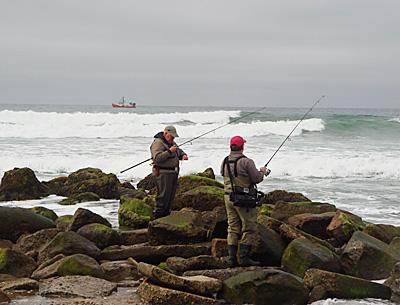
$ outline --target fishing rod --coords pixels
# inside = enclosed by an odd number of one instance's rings
[[[322,95],[311,107],[303,116],[301,119],[292,130],[280,145],[268,161],[265,165],[266,168],[268,165],[281,148],[290,137],[292,134],[300,124],[305,118],[313,109],[325,96],[326,95]],[[265,175],[268,176],[270,172],[270,170],[268,170]]]
[[[260,112],[268,107],[264,107],[240,117],[233,120],[225,124],[215,128],[202,134],[191,139],[177,146],[180,147],[189,143],[217,130],[227,126],[233,123],[243,119],[256,113]],[[151,160],[153,158],[149,158],[136,164],[132,166],[121,171],[120,173],[123,173],[140,165]]]

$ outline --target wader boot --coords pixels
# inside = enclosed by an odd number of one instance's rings
[[[260,262],[252,260],[250,257],[251,250],[251,246],[246,244],[240,244],[239,255],[239,262],[240,266],[244,267],[247,266],[259,266],[260,264]]]
[[[228,261],[228,265],[230,268],[237,267],[239,265],[237,260],[237,256],[238,246],[236,245],[228,245],[228,250],[229,256]]]

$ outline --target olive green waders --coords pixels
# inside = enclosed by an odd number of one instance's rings
[[[158,218],[166,216],[170,214],[172,201],[174,200],[175,195],[177,187],[178,179],[178,175],[175,171],[170,173],[161,173],[156,177],[157,185],[157,194],[155,206],[153,213],[154,218]]]

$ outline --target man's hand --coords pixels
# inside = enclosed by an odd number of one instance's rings
[[[177,149],[177,146],[173,145],[175,146],[171,146],[169,149],[172,153],[176,153]]]
[[[264,174],[266,174],[268,170],[267,167],[263,166],[265,167],[261,167],[260,169],[260,173],[261,172]]]
[[[185,153],[182,157],[182,160],[188,160],[189,158]]]

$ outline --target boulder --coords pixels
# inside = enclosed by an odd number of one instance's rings
[[[202,222],[204,226],[208,232],[208,237],[212,239],[215,238],[227,238],[228,220],[225,206],[217,206],[211,211],[205,211],[201,212],[201,216]]]
[[[43,229],[54,228],[55,226],[54,222],[47,218],[37,214],[32,211],[28,209],[21,208],[5,207],[0,206],[0,238],[7,239],[15,243],[21,235],[25,233],[33,233]]]
[[[21,291],[25,290],[26,291],[35,291],[39,289],[39,284],[37,281],[27,278],[19,278],[21,279],[12,280],[4,282],[1,282],[0,285],[1,290],[6,291],[17,291],[15,290]]]
[[[0,201],[25,200],[35,199],[39,199],[48,195],[48,188],[39,181],[32,170],[28,168],[15,168],[12,170],[6,171],[1,181],[0,188]]]
[[[70,222],[69,230],[73,231],[77,231],[77,230],[85,225],[93,223],[102,224],[111,228],[112,226],[109,221],[104,218],[101,216],[86,209],[80,208],[78,208],[75,212],[71,224]]]
[[[227,239],[215,238],[211,240],[211,255],[218,258],[228,256],[228,250]]]
[[[96,260],[86,255],[80,254],[73,254],[75,255],[67,256],[58,260],[52,264],[40,269],[38,269],[32,274],[32,278],[39,280],[57,276],[80,275],[85,275],[102,278],[104,277],[104,272]]]
[[[65,276],[63,277],[55,278],[51,278],[44,281],[40,286],[39,291],[40,295],[54,297],[52,296],[75,297],[91,298],[98,297],[102,297],[109,296],[113,292],[117,290],[117,284],[101,279],[89,276]]]
[[[67,231],[69,228],[71,224],[73,219],[73,215],[64,215],[59,217],[58,217],[56,221],[55,222],[56,226],[59,231]]]
[[[96,246],[96,245],[87,239],[72,231],[66,232],[60,232],[42,248],[39,252],[38,258],[38,262],[41,263],[59,254],[69,255],[78,254],[85,254],[91,257],[96,258],[101,254],[100,250]]]
[[[161,287],[153,284],[148,281],[144,281],[138,288],[137,292],[141,298],[146,304],[169,305],[209,305],[222,305],[222,303],[212,298],[207,297],[168,288]]]
[[[303,277],[306,271],[311,268],[315,268],[335,272],[341,272],[341,267],[339,257],[327,248],[304,238],[299,238],[291,242],[286,248],[282,258],[282,266],[285,270],[298,276]]]
[[[138,188],[149,191],[155,189],[157,186],[157,182],[156,177],[152,174],[150,174],[145,177],[145,178],[138,182],[137,187]]]
[[[275,205],[271,215],[271,217],[284,222],[287,222],[290,217],[301,214],[307,213],[316,214],[320,214],[328,212],[335,212],[336,208],[334,205],[327,203],[312,202],[308,201],[300,202],[290,202],[278,201]]]
[[[393,251],[398,252],[400,253],[400,237],[395,237],[391,242],[389,246]]]
[[[138,190],[130,188],[120,187],[119,190],[120,198],[124,197],[132,199],[134,199],[134,198],[143,200],[147,195],[145,191],[141,189]]]
[[[278,233],[267,227],[261,224],[258,224],[258,228],[256,236],[252,249],[252,258],[257,261],[259,261],[262,265],[273,266],[280,266],[283,254],[286,247],[286,243],[282,239]]]
[[[52,210],[41,206],[37,206],[30,209],[31,210],[35,213],[45,217],[53,221],[55,221],[58,217],[56,213]]]
[[[204,276],[178,276],[153,265],[144,263],[142,262],[138,263],[130,258],[129,261],[136,265],[137,270],[143,275],[151,279],[151,281],[162,286],[191,293],[203,295],[211,295],[218,292],[222,289],[222,282],[216,279]]]
[[[400,237],[400,227],[392,226],[394,225],[378,224],[369,224],[364,228],[363,232],[380,240],[388,244],[390,244],[395,237]]]
[[[301,279],[291,274],[275,269],[271,269],[243,272],[224,281],[223,295],[224,299],[231,303],[238,304],[250,303],[256,305],[261,305],[266,304],[266,300],[268,300],[268,304],[281,305],[303,305],[307,304],[309,291]]]
[[[147,227],[149,223],[153,217],[152,211],[152,207],[147,204],[142,200],[138,199],[134,199],[122,197],[120,201],[120,206],[118,212],[118,218],[119,226],[133,228],[138,229]]]
[[[102,224],[95,223],[91,223],[80,228],[77,233],[82,236],[93,242],[99,249],[103,249],[109,246],[113,245],[117,245],[120,243],[119,236],[118,232],[107,226]]]
[[[0,288],[0,303],[5,303],[7,304],[11,302],[11,300],[5,292],[3,292]]]
[[[389,277],[384,283],[384,285],[385,285],[391,289],[392,293],[391,300],[396,303],[400,303],[400,262],[396,263]]]
[[[174,257],[170,257],[166,260],[166,264],[169,270],[176,274],[183,274],[185,271],[192,270],[217,269],[228,268],[227,262],[213,256],[207,255],[202,255],[194,257],[188,258]]]
[[[132,264],[128,263],[125,259],[120,261],[113,261],[102,263],[101,267],[104,271],[104,279],[114,282],[119,282],[125,280],[139,280],[142,276]]]
[[[172,210],[179,210],[186,207],[193,208],[200,211],[208,211],[213,210],[216,206],[220,206],[224,207],[224,190],[219,187],[211,186],[200,186],[179,194],[175,198],[172,205]]]
[[[223,281],[227,280],[229,278],[244,272],[260,270],[264,270],[264,269],[268,270],[272,267],[249,266],[251,267],[239,267],[220,269],[197,270],[193,270],[187,271],[182,274],[185,276],[194,276],[201,275],[214,278]]]
[[[355,231],[361,231],[365,228],[366,224],[362,220],[361,218],[353,214],[344,211],[338,210],[335,214],[331,222],[327,228],[327,232],[330,236],[334,238],[342,245],[346,243],[351,237]]]
[[[317,214],[313,214],[309,213],[294,215],[288,219],[288,224],[289,224],[307,233],[317,237],[321,239],[328,239],[329,237],[327,232],[327,228],[335,214],[335,212],[326,212],[328,213]]]
[[[189,209],[183,209],[179,211],[172,211],[170,215],[151,221],[148,228],[149,238],[150,244],[157,245],[165,244],[169,245],[176,244],[185,244],[203,242],[207,240],[207,231],[202,223],[201,214],[197,211]]]
[[[57,177],[49,181],[42,181],[42,184],[46,186],[48,189],[48,193],[51,194],[60,194],[61,190],[64,186],[68,178],[64,176],[60,177]]]
[[[64,199],[59,202],[60,205],[74,205],[78,203],[85,202],[87,202],[100,201],[100,197],[95,193],[91,192],[83,192],[85,193],[80,193],[69,197]]]
[[[378,280],[387,278],[390,274],[396,262],[400,261],[400,253],[394,251],[385,243],[371,236],[360,231],[356,231],[353,235],[343,251],[341,259],[343,268],[346,274],[369,280]]]
[[[121,183],[121,187],[123,188],[132,189],[130,190],[135,190],[135,188],[131,183],[130,181],[125,181]]]
[[[183,176],[179,177],[178,182],[177,196],[181,195],[180,194],[200,186],[211,186],[218,187],[222,189],[224,188],[223,184],[213,179],[196,175],[189,175],[187,176]]]
[[[287,202],[310,202],[312,201],[303,195],[304,194],[292,192],[288,192],[284,190],[274,190],[274,191],[267,193],[263,198],[261,202],[261,204],[271,204],[273,205],[280,201]]]
[[[113,247],[109,249],[107,248],[102,251],[100,259],[105,260],[117,260],[126,259],[130,257],[134,258],[136,260],[156,264],[165,261],[168,257],[175,256],[186,258],[201,255],[209,255],[211,246],[210,243],[199,243],[201,244],[179,245],[170,245],[152,246],[145,244],[141,244],[130,246]]]
[[[4,249],[0,248],[0,273],[10,274],[16,277],[29,277],[33,271],[36,267],[35,261],[31,258],[20,252],[9,249]]]
[[[57,235],[59,231],[54,228],[50,229],[44,229],[36,232],[32,234],[28,235],[21,236],[18,240],[16,244],[15,249],[31,257],[36,258],[40,250],[46,243],[52,239]]]
[[[216,180],[215,179],[215,175],[213,169],[210,167],[205,170],[205,171],[197,173],[198,176],[204,177],[208,178]]]
[[[14,245],[11,241],[4,239],[0,239],[0,248],[8,249],[12,249]]]
[[[286,225],[284,222],[280,221],[269,216],[264,215],[260,213],[259,213],[257,217],[257,222],[262,225],[271,229],[280,234],[280,229],[279,229],[281,225]]]
[[[274,205],[270,204],[262,204],[258,207],[258,215],[262,215],[270,217],[272,214],[273,208],[274,210]]]
[[[383,285],[365,280],[350,276],[316,269],[310,269],[305,273],[304,282],[308,287],[311,290],[309,302],[311,303],[323,299],[329,298],[352,299],[363,299],[367,298],[390,299],[391,292],[389,288]]]
[[[132,230],[121,230],[118,232],[119,236],[120,244],[123,245],[133,245],[148,242],[148,231],[147,227],[142,229]]]

